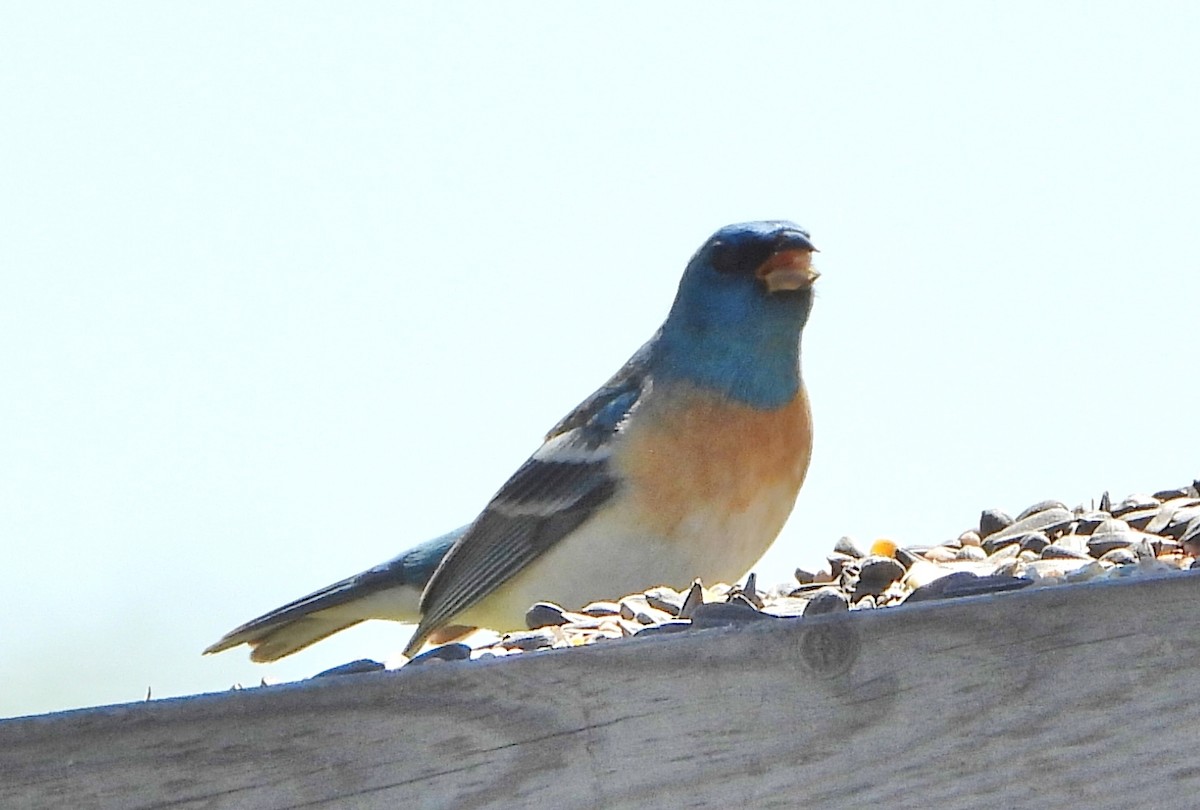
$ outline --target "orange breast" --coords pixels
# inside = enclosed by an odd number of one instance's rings
[[[761,410],[729,401],[684,385],[647,400],[637,414],[614,460],[631,485],[625,490],[656,533],[668,540],[700,510],[727,513],[732,517],[763,507],[762,498],[787,499],[780,526],[790,510],[808,468],[812,445],[811,413],[804,386],[789,404],[774,410]]]

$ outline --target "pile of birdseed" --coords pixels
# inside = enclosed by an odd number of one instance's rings
[[[783,617],[798,617],[840,611],[889,607],[909,602],[991,593],[1070,582],[1165,574],[1191,569],[1200,551],[1200,479],[1188,486],[1128,497],[1114,504],[1106,492],[1097,505],[1069,507],[1055,500],[1032,505],[1014,518],[994,508],[982,511],[978,525],[936,546],[902,547],[883,539],[864,549],[851,538],[842,537],[827,557],[828,567],[816,572],[797,568],[794,581],[762,589],[752,573],[743,585],[694,583],[686,592],[661,586],[612,601],[595,602],[574,613],[550,602],[533,605],[525,616],[528,630],[487,637],[482,644],[446,644],[414,658],[409,665],[433,661],[501,657],[528,651],[573,647],[611,639],[667,633]],[[322,675],[363,670],[350,664]]]

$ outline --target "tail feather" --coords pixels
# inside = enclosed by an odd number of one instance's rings
[[[307,647],[331,635],[360,623],[359,621],[342,622],[332,621],[315,615],[299,619],[271,630],[252,640],[247,641],[251,648],[250,660],[260,663],[273,662]]]
[[[207,654],[217,653],[244,644],[251,646],[251,660],[258,662],[274,661],[298,651],[335,633],[370,619],[383,619],[414,624],[420,620],[419,603],[422,590],[443,556],[468,527],[463,527],[408,551],[392,560],[327,586],[258,617],[234,629],[203,651]]]
[[[257,662],[269,662],[277,660],[307,647],[335,633],[364,621],[368,617],[356,618],[333,615],[322,615],[320,611],[304,615],[291,614],[281,617],[271,613],[252,621],[230,632],[204,650],[205,655],[221,652],[247,643],[251,649],[251,660]]]
[[[415,624],[419,617],[417,605],[421,592],[409,585],[397,585],[390,588],[368,590],[352,587],[348,579],[261,616],[231,631],[205,650],[205,654],[217,653],[244,644],[251,646],[251,660],[258,662],[274,661],[296,652],[337,632],[370,619],[384,619]]]

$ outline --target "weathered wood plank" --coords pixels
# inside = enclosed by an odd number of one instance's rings
[[[485,662],[449,665],[0,722],[0,808],[476,808],[807,807],[885,806],[891,808],[1195,807],[1200,775],[1191,755],[1200,748],[1200,708],[1188,688],[1200,666],[1200,635],[1192,623],[1200,608],[1200,576],[1066,586],[803,620],[781,620]]]

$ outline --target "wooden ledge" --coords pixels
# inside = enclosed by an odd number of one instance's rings
[[[797,620],[781,619],[492,660],[431,665],[405,670],[0,721],[0,808],[357,808],[843,808],[1193,808],[1200,790],[1200,704],[1189,691],[1200,664],[1200,576],[1185,575],[1068,585]]]

